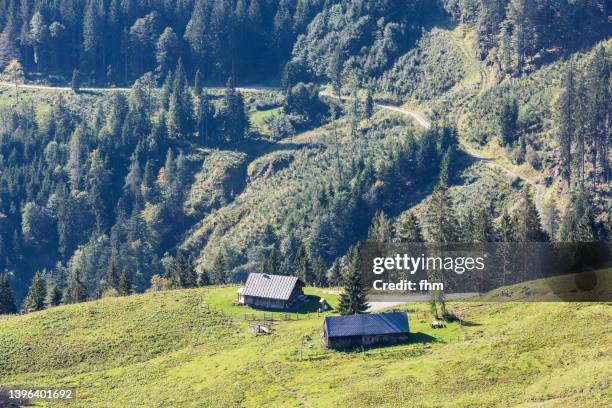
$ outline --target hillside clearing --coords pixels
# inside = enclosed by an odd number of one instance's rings
[[[467,323],[463,328],[452,322],[446,329],[430,329],[426,303],[400,307],[409,311],[414,343],[347,353],[324,350],[319,339],[322,318],[315,315],[304,319],[273,323],[273,335],[256,337],[247,331],[248,323],[239,314],[231,314],[224,300],[234,287],[150,293],[59,307],[30,315],[0,318],[0,383],[30,386],[69,386],[77,388],[77,400],[67,406],[83,407],[142,406],[218,406],[255,407],[265,405],[287,407],[300,405],[322,407],[332,406],[391,407],[409,403],[417,406],[482,407],[563,405],[573,407],[605,407],[612,399],[610,388],[612,331],[609,326],[592,323],[609,321],[610,304],[582,303],[467,303],[450,305]]]

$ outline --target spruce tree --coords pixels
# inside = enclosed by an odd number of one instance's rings
[[[314,262],[313,267],[313,273],[315,281],[317,287],[323,287],[327,286],[327,281],[325,273],[326,271],[324,262],[322,258],[318,257],[316,261]]]
[[[203,81],[200,69],[197,69],[196,72],[194,82],[194,93],[197,95],[201,95],[203,88]]]
[[[105,281],[106,285],[106,289],[110,289],[119,290],[119,273],[117,269],[116,262],[114,259],[111,259],[106,276]]]
[[[560,148],[560,153],[561,177],[566,181],[568,189],[570,185],[572,171],[571,167],[572,159],[572,153],[571,149],[575,133],[575,110],[574,103],[576,96],[573,65],[570,61],[566,70],[563,83],[564,87],[558,99],[556,108],[557,112],[557,137]]]
[[[0,274],[0,314],[11,314],[16,313],[17,310],[13,293],[11,288],[9,279],[7,274]]]
[[[328,274],[328,285],[334,287],[339,286],[342,280],[342,271],[340,262],[338,257],[334,262],[331,267]]]
[[[69,276],[67,289],[64,294],[64,303],[69,304],[82,302],[87,300],[88,296],[88,291],[85,285],[82,280],[81,273],[79,269],[75,269]]]
[[[57,306],[61,304],[63,296],[63,293],[61,289],[57,283],[53,285],[49,291],[48,299],[47,300],[47,304],[50,306]]]
[[[363,313],[367,311],[368,307],[366,292],[363,282],[360,254],[358,247],[349,251],[348,262],[348,268],[344,277],[343,282],[344,289],[340,296],[338,308],[341,315],[346,315]]]
[[[197,286],[198,282],[198,276],[196,271],[194,261],[190,255],[189,257],[183,257],[184,259],[183,265],[181,269],[181,279],[183,288],[193,288]]]
[[[203,286],[207,286],[211,284],[211,281],[210,274],[207,270],[203,269],[202,270],[198,277],[198,286],[202,287]]]
[[[118,291],[120,295],[128,295],[131,293],[132,287],[132,283],[130,273],[128,267],[124,267],[121,272],[119,278]]]
[[[278,253],[276,246],[273,246],[268,256],[264,261],[262,265],[262,273],[276,275],[278,275],[280,271],[280,261]]]
[[[71,82],[71,87],[72,91],[76,93],[79,92],[80,88],[80,84],[79,71],[75,68],[73,71]]]
[[[408,214],[400,218],[396,224],[395,229],[396,233],[396,237],[402,242],[409,243],[418,243],[424,241],[420,224],[417,218],[411,210]]]
[[[312,285],[314,282],[314,277],[312,271],[311,262],[309,254],[305,244],[302,244],[299,249],[296,257],[295,264],[295,275],[307,285]]]
[[[546,241],[547,237],[541,226],[540,217],[536,208],[529,186],[525,186],[522,191],[520,201],[512,223],[514,229],[513,234],[514,239],[518,242],[539,242]]]
[[[391,222],[382,211],[378,211],[373,218],[372,223],[369,229],[368,234],[368,240],[373,242],[384,243],[388,243],[392,241],[394,235],[393,230],[393,226]]]
[[[369,88],[367,91],[366,98],[364,102],[363,114],[365,119],[370,119],[374,112],[374,102],[371,91]]]
[[[39,270],[33,277],[29,291],[23,303],[24,309],[40,310],[44,308],[47,294],[47,290],[45,281],[43,277],[43,273]]]
[[[458,236],[456,225],[457,225],[457,219],[454,211],[453,204],[448,191],[448,186],[444,183],[439,183],[433,191],[427,210],[427,215],[429,227],[429,235],[433,243],[448,243],[457,242]]]
[[[219,252],[215,258],[211,271],[211,279],[214,284],[227,284],[227,268],[224,256],[222,252]]]
[[[518,112],[518,105],[516,99],[512,98],[507,98],[503,100],[499,116],[499,127],[501,146],[507,146],[512,145],[516,139]]]

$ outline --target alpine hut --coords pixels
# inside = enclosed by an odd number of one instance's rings
[[[244,287],[237,290],[238,298],[238,303],[257,307],[273,309],[286,309],[290,307],[299,299],[303,296],[303,291],[304,283],[296,277],[266,274],[262,273],[250,273]]]

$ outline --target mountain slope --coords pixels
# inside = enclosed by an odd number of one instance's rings
[[[370,350],[366,353],[323,352],[319,336],[322,319],[315,316],[297,321],[276,322],[272,336],[251,335],[241,313],[229,308],[235,287],[149,293],[60,307],[23,316],[0,317],[0,383],[36,386],[71,386],[77,389],[77,400],[69,406],[88,407],[131,406],[232,406],[253,407],[269,404],[276,406],[374,406],[389,407],[405,404],[420,406],[478,407],[535,406],[607,407],[612,399],[610,392],[612,332],[607,324],[610,304],[548,303],[465,303],[450,306],[468,323],[461,328],[452,322],[446,329],[435,330],[428,327],[429,317],[425,305],[411,305],[410,323],[416,343]],[[303,342],[303,360],[298,356]],[[209,302],[215,310],[204,307]]]

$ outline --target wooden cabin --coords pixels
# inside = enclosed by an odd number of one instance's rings
[[[324,323],[323,340],[326,348],[341,349],[363,346],[371,346],[379,344],[405,342],[409,340],[409,327],[408,314],[405,312],[394,312],[390,313],[370,314],[362,314],[342,316],[330,316],[325,318]]]
[[[304,283],[296,277],[290,276],[273,275],[260,273],[250,273],[244,287],[237,290],[238,299],[238,303],[255,307],[270,309],[287,309],[297,302],[299,298],[303,296],[303,291]]]

